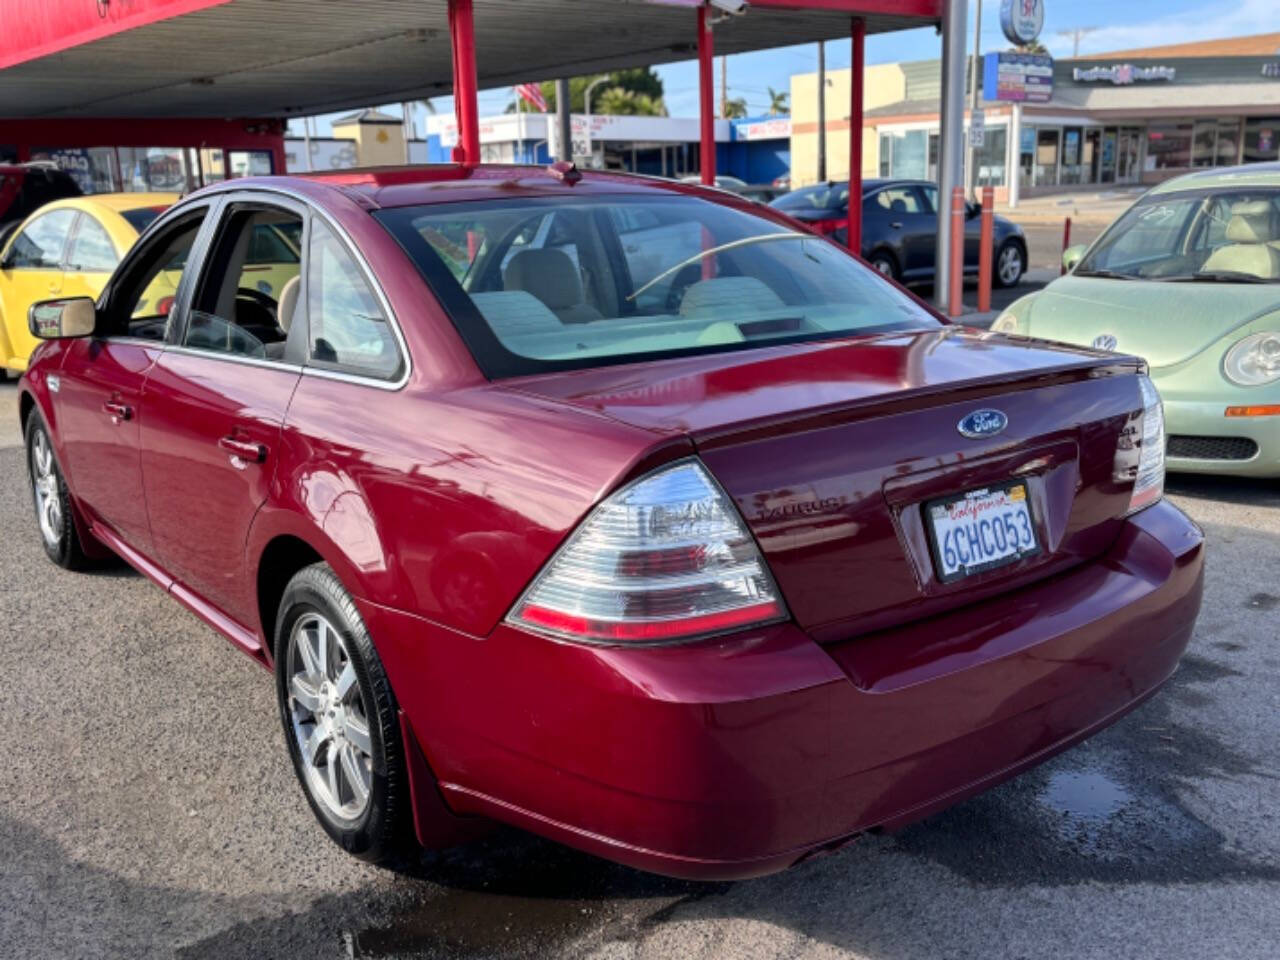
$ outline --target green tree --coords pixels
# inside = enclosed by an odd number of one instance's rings
[[[748,106],[745,98],[738,97],[726,100],[723,105],[723,117],[730,119],[734,119],[746,117],[748,112]]]
[[[771,87],[767,87],[770,99],[769,114],[775,116],[789,113],[789,93],[786,91],[778,91]]]
[[[662,79],[650,68],[640,67],[609,73],[570,78],[569,85],[571,112],[585,113],[585,93],[588,86],[604,77],[604,82],[597,85],[592,94],[592,112],[649,115],[667,115],[663,100],[664,90]],[[551,112],[556,110],[555,85],[553,81],[545,81],[539,86]],[[621,96],[610,99],[611,109],[606,109],[602,103],[605,92],[618,89],[635,96]],[[524,103],[517,98],[508,104],[506,113],[517,112],[517,102]],[[525,104],[519,109],[529,109]]]
[[[1046,54],[1050,51],[1038,39],[1028,44],[1022,44],[1018,45],[1014,48],[1016,52],[1026,54]]]

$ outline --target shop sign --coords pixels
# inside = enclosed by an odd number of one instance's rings
[[[1004,33],[1011,43],[1022,45],[1033,43],[1041,32],[1044,20],[1044,0],[1002,0],[1001,11],[1001,26]]]
[[[1109,82],[1115,85],[1127,85],[1140,81],[1175,81],[1176,68],[1165,66],[1143,67],[1130,64],[1118,64],[1107,66],[1097,66],[1085,68],[1074,68],[1072,75],[1074,82]]]
[[[774,139],[783,139],[791,137],[791,118],[771,118],[754,121],[733,121],[732,126],[732,140],[737,141],[754,141]]]
[[[989,101],[1022,101],[1030,103],[1045,103],[1051,99],[1053,88],[1053,60],[1049,55],[1011,52],[994,52],[985,55],[983,65],[983,98]]]

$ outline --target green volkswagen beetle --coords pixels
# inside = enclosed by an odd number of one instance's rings
[[[1063,257],[1070,273],[1010,305],[991,329],[1142,356],[1165,402],[1168,470],[1270,477],[1280,476],[1280,164],[1257,164],[1195,173],[1170,180],[1150,190],[1088,247],[1070,248]]]

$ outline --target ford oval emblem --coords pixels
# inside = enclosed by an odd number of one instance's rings
[[[1101,334],[1092,341],[1093,348],[1100,350],[1112,352],[1116,350],[1118,342],[1117,337],[1111,334]]]
[[[992,436],[1000,433],[1007,427],[1008,419],[1004,412],[994,409],[982,409],[971,412],[960,421],[957,428],[963,436],[974,439]]]

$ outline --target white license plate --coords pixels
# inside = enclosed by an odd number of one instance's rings
[[[924,508],[939,580],[947,582],[999,567],[1040,552],[1025,483],[1017,482],[969,491],[964,494],[930,502]]]

